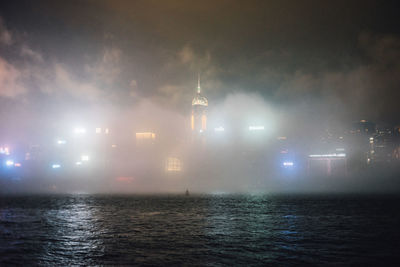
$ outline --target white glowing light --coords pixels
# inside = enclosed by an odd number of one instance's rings
[[[78,166],[83,164],[81,163],[83,162],[78,161],[77,163],[76,161],[76,165],[78,165]]]
[[[53,164],[52,167],[53,169],[57,169],[61,167],[61,165],[59,164]]]
[[[213,130],[216,132],[221,132],[225,131],[224,127],[220,126],[218,127],[217,127]]]
[[[13,166],[14,165],[14,161],[12,160],[7,160],[6,162],[6,166]]]
[[[89,161],[89,156],[87,155],[82,155],[81,157],[81,161]]]
[[[9,148],[7,147],[0,147],[0,154],[2,154],[9,155],[10,153]]]
[[[86,129],[84,128],[75,128],[74,131],[75,134],[85,134],[86,133]]]
[[[66,144],[66,140],[60,140],[62,139],[58,140],[57,139],[57,144],[62,145]]]
[[[264,126],[249,126],[249,130],[252,131],[258,131],[266,129],[264,127]]]
[[[285,161],[284,163],[283,161],[283,166],[287,167],[292,166],[294,166],[294,163],[290,161]]]
[[[346,157],[346,154],[344,153],[334,153],[330,154],[312,154],[308,156],[311,158],[342,158]]]
[[[345,149],[343,148],[337,148],[336,151],[345,151]]]

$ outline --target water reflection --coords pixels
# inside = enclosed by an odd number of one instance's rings
[[[326,263],[343,264],[343,258],[350,264],[377,263],[383,259],[399,260],[396,252],[400,238],[397,231],[400,221],[398,199],[335,198],[299,197],[243,195],[203,196],[103,196],[74,195],[70,196],[22,197],[0,198],[0,266],[7,265],[87,265],[251,265],[301,264],[322,265]],[[387,240],[377,247],[380,240]]]
[[[100,230],[97,217],[97,207],[93,203],[93,197],[86,195],[71,196],[60,202],[60,199],[54,200],[59,202],[56,209],[50,209],[45,213],[43,218],[47,221],[48,227],[51,231],[49,235],[50,239],[47,240],[45,248],[44,261],[70,265],[79,264],[83,262],[87,262],[86,255],[92,255],[89,257],[101,257],[104,250],[104,245],[101,239],[98,239],[97,236]]]

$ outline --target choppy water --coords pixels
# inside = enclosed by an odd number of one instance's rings
[[[338,265],[377,265],[400,264],[400,202],[398,197],[367,196],[255,196],[246,195],[192,196],[115,196],[69,195],[65,196],[16,196],[0,197],[0,265],[14,264],[35,265],[191,265],[295,265],[299,264]]]

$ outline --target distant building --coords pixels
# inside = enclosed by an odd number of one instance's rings
[[[360,120],[359,122],[353,123],[350,133],[355,134],[361,134],[372,135],[376,133],[376,124],[372,122],[364,120]]]
[[[307,167],[309,175],[313,175],[317,176],[322,175],[322,176],[326,175],[329,176],[334,175],[334,176],[338,175],[339,176],[346,175],[347,171],[347,165],[346,154],[342,152],[333,152],[335,153],[319,154],[312,154],[308,156],[308,165]]]
[[[197,90],[197,92],[195,96],[192,101],[191,123],[191,128],[192,132],[196,134],[196,135],[201,134],[207,130],[207,112],[208,102],[207,98],[202,95],[201,92],[200,81],[200,77],[199,75]]]
[[[372,157],[374,152],[374,144],[373,137],[377,134],[376,128],[376,124],[372,122],[364,120],[359,120],[361,121],[353,123],[348,136],[347,141],[347,148],[349,164],[350,168],[354,168],[356,169],[370,163]]]

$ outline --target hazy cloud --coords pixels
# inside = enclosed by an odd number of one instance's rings
[[[21,50],[21,56],[26,57],[28,57],[35,61],[40,63],[43,62],[43,58],[41,54],[38,52],[33,50],[26,45],[22,45]]]
[[[55,86],[59,92],[65,92],[70,94],[75,97],[90,100],[96,100],[100,94],[100,90],[91,83],[87,82],[80,82],[73,78],[63,65],[59,64],[55,64]]]
[[[3,20],[0,16],[0,43],[6,45],[11,45],[13,42],[12,36],[10,32],[6,27],[4,24]]]
[[[26,89],[23,85],[21,81],[22,77],[21,72],[11,64],[4,59],[0,57],[0,96],[5,97],[13,98],[26,92]]]
[[[93,75],[94,79],[110,84],[116,80],[119,76],[121,72],[120,62],[121,60],[122,51],[115,47],[110,48],[105,48],[102,53],[102,55],[97,62],[92,65],[86,65],[86,69],[88,73]]]

